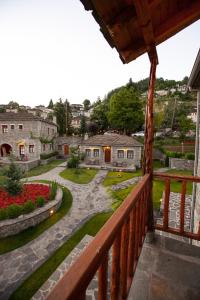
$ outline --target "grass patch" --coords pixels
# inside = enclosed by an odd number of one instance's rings
[[[22,285],[11,295],[10,299],[15,300],[22,300],[20,299],[26,300],[30,299],[42,285],[51,275],[55,270],[70,253],[74,248],[83,238],[87,234],[93,236],[95,236],[100,229],[111,216],[112,212],[107,213],[102,213],[98,214],[93,217],[88,221],[78,230],[77,230],[75,234],[58,249],[54,253],[51,257],[34,272],[28,279],[24,281]]]
[[[59,174],[62,178],[69,180],[75,183],[82,184],[86,184],[90,182],[94,177],[97,174],[98,170],[92,169],[79,169],[69,168],[71,169],[66,169]]]
[[[153,168],[155,169],[164,168],[165,167],[163,163],[159,160],[154,160],[153,163]]]
[[[56,167],[60,164],[66,161],[66,160],[62,159],[64,160],[58,159],[60,160],[54,160],[45,165],[41,165],[36,167],[25,173],[24,177],[30,177],[40,175],[49,171]]]
[[[7,237],[0,239],[0,254],[2,254],[8,252],[24,245],[30,241],[36,238],[46,230],[57,222],[65,215],[66,215],[70,208],[72,204],[72,196],[70,192],[67,188],[63,187],[62,186],[63,194],[63,198],[62,203],[59,210],[54,214],[50,217],[34,227],[29,228],[18,234],[13,236]]]
[[[192,176],[193,175],[193,171],[189,170],[183,170],[172,169],[168,170],[167,172],[164,172],[168,174],[182,175],[185,176],[183,175],[188,176]]]
[[[104,187],[105,186],[108,186],[115,185],[121,182],[125,181],[134,177],[142,176],[140,175],[142,174],[141,170],[138,170],[134,172],[113,172],[109,171],[103,182]]]
[[[114,200],[112,204],[113,211],[114,210],[115,210],[121,205],[125,198],[129,195],[132,190],[136,185],[135,183],[134,185],[130,185],[130,186],[124,189],[122,189],[115,191],[111,191],[111,194]]]
[[[158,180],[154,180],[153,183],[153,200],[154,208],[159,210],[161,202],[160,200],[165,189],[165,182],[163,181]],[[181,193],[181,191],[182,183],[180,182],[172,181],[170,185],[170,188],[171,192],[180,193]],[[192,183],[188,182],[187,185],[186,194],[192,195],[192,190],[193,186]]]

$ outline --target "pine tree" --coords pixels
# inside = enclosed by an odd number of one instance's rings
[[[22,178],[22,173],[20,168],[12,161],[11,162],[8,169],[4,171],[4,173],[7,177],[6,181],[5,186],[4,186],[7,192],[11,195],[17,195],[21,193],[22,189],[22,183],[20,182],[21,176]]]
[[[52,100],[51,98],[49,104],[47,108],[52,109],[53,109],[54,105]]]

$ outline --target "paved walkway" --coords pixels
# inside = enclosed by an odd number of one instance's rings
[[[112,185],[111,189],[114,191],[127,188],[128,186],[138,183],[142,177],[143,176],[137,176],[139,177],[134,177],[125,181],[119,183],[115,185]]]
[[[37,238],[24,246],[5,254],[0,255],[0,299],[8,299],[10,294],[35,270],[58,248],[66,241],[77,228],[91,216],[96,213],[110,208],[112,200],[106,192],[106,189],[100,184],[108,172],[102,169],[89,184],[76,184],[62,178],[59,175],[66,163],[64,163],[48,172],[41,175],[28,178],[28,180],[47,180],[56,181],[60,184],[66,187],[71,191],[73,198],[73,203],[72,207],[67,215]]]

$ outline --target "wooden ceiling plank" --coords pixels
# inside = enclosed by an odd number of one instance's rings
[[[192,1],[188,3],[188,7],[186,7],[175,14],[177,15],[173,15],[164,22],[155,28],[154,32],[155,36],[156,44],[157,45],[169,38],[192,23],[200,18],[200,0],[195,0],[197,1]]]
[[[149,55],[150,61],[152,58],[152,54],[153,52],[156,57],[157,61],[158,64],[158,59],[155,47],[156,44],[155,41],[153,29],[151,17],[149,5],[147,0],[142,0],[144,1],[138,0],[133,0],[134,5],[136,10],[137,16],[138,17],[137,20],[140,27],[142,31],[143,36],[146,46]],[[151,52],[151,56],[150,54]]]

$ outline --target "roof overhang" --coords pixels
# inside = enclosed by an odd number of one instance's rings
[[[200,18],[200,0],[127,0],[80,0],[83,4],[86,10],[91,10],[94,18],[100,26],[100,30],[112,48],[115,47],[118,52],[123,63],[128,63],[143,54],[147,52],[150,59],[157,57],[156,50],[156,46],[180,31]]]
[[[200,48],[194,64],[191,74],[189,78],[188,86],[191,90],[195,90],[200,91]]]

